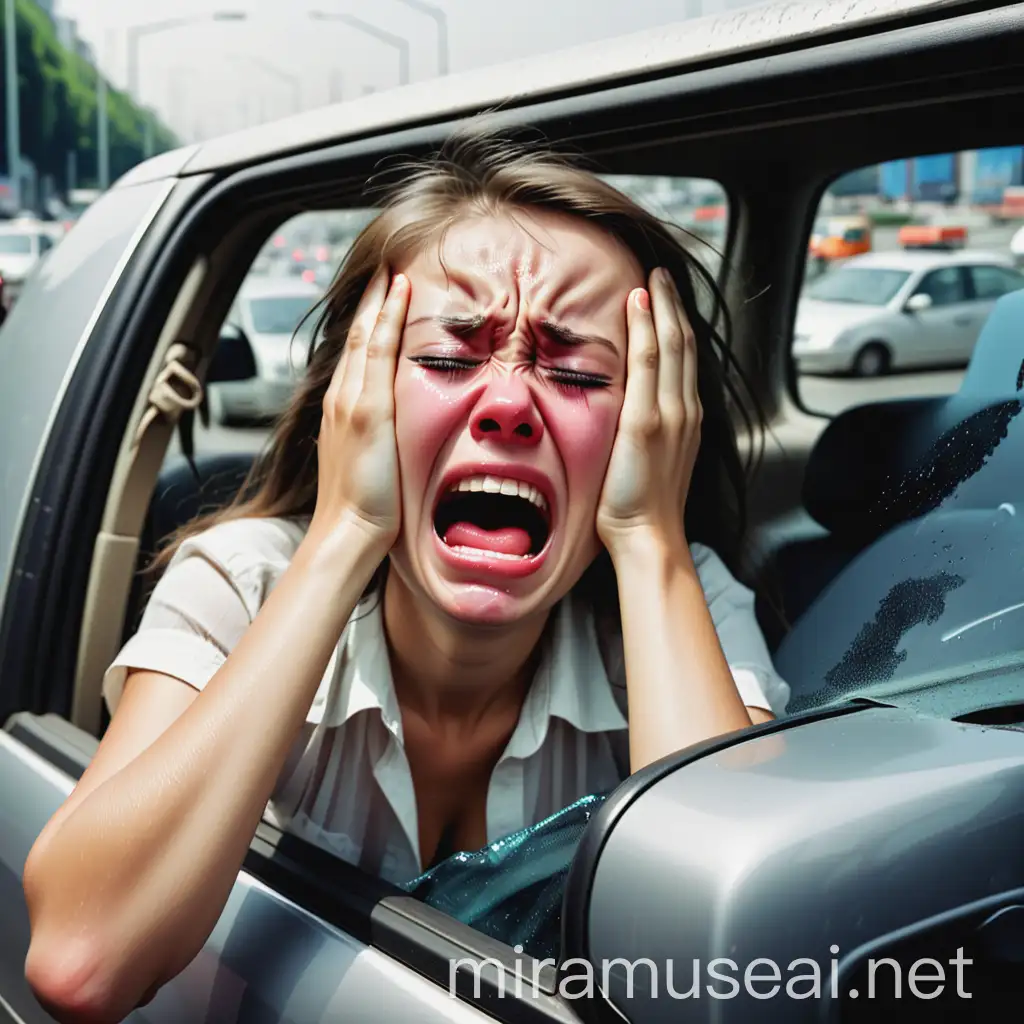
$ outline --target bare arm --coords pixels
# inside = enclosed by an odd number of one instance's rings
[[[320,440],[320,481],[317,509],[305,540],[251,626],[201,693],[188,693],[185,685],[160,674],[142,673],[133,678],[88,773],[39,838],[26,863],[23,881],[33,930],[25,974],[38,999],[58,1021],[118,1022],[194,959],[220,916],[263,810],[346,623],[371,576],[390,547],[398,527],[397,517],[388,517],[387,494],[398,508],[397,481],[386,479],[389,443],[393,446],[393,366],[407,302],[407,287],[393,290],[377,330],[355,329],[325,401]],[[384,300],[378,284],[376,310]]]
[[[617,570],[621,605],[630,728],[630,763],[633,771],[694,743],[752,725],[754,712],[767,712],[745,708],[722,650],[702,586],[688,549],[670,549],[658,544],[636,542]]]
[[[635,289],[627,303],[628,336],[627,381],[619,425],[598,513],[598,530],[613,561],[619,588],[629,711],[631,771],[637,770],[684,747],[771,718],[764,710],[745,708],[720,643],[686,537],[682,516],[700,443],[700,431],[703,415],[696,381],[696,340],[671,277],[658,269],[650,275],[649,290]]]

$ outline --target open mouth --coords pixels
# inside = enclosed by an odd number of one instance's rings
[[[434,527],[438,536],[449,548],[469,554],[483,552],[502,558],[523,559],[534,557],[543,551],[551,532],[550,503],[536,486],[526,482],[500,477],[480,475],[467,477],[454,483],[442,496],[434,515]]]

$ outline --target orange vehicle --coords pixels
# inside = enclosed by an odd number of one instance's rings
[[[872,234],[870,221],[865,216],[838,216],[821,219],[815,223],[809,245],[809,254],[812,258],[825,262],[843,259],[872,251]]]
[[[938,249],[943,250],[963,248],[967,240],[967,228],[956,225],[907,225],[899,230],[898,243],[902,249]]]

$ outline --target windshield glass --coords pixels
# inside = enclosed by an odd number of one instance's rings
[[[18,234],[0,234],[0,254],[32,255],[32,244],[30,236]]]
[[[313,296],[275,296],[250,300],[249,307],[255,332],[261,334],[285,334],[290,335],[295,332],[304,316],[311,310],[316,301]]]
[[[910,272],[880,268],[862,268],[845,266],[832,271],[815,280],[804,292],[807,297],[822,301],[849,303],[873,306],[883,306],[892,299],[910,276]]]

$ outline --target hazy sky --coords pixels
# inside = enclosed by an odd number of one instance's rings
[[[126,83],[127,26],[193,16],[198,20],[188,26],[145,36],[139,46],[139,87],[143,100],[157,109],[186,138],[208,136],[290,113],[295,103],[315,108],[338,98],[353,98],[372,88],[382,90],[398,84],[398,52],[396,48],[338,22],[314,21],[308,11],[345,12],[410,41],[410,68],[412,82],[434,76],[438,65],[435,22],[397,0],[144,0],[56,0],[58,13],[78,20],[80,34],[92,44],[109,76],[121,87]],[[653,28],[703,13],[750,6],[759,0],[433,0],[447,15],[450,70],[455,72]],[[209,20],[212,11],[245,11],[246,22],[218,23]]]

